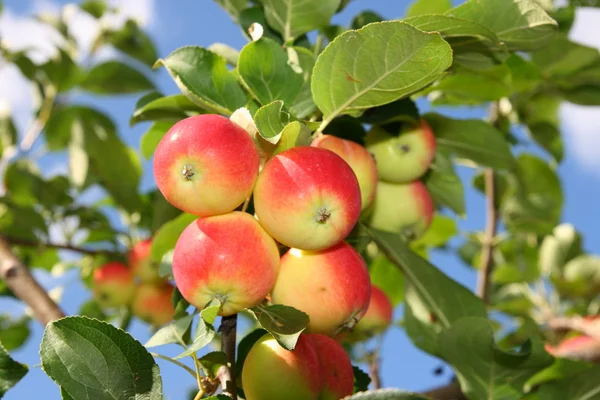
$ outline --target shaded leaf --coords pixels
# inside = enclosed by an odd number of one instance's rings
[[[366,373],[358,367],[353,365],[354,385],[353,393],[367,391],[371,382],[371,379],[367,373]]]
[[[30,319],[27,317],[22,317],[15,320],[7,315],[0,316],[0,342],[6,351],[11,351],[21,347],[28,339],[31,333],[29,325]]]
[[[283,129],[290,121],[290,114],[283,110],[284,103],[281,101],[275,101],[260,108],[256,113],[254,117],[254,121],[261,137],[270,143],[275,144],[280,140]]]
[[[300,74],[302,75],[304,81],[302,88],[292,104],[289,107],[290,111],[298,118],[304,118],[316,111],[317,107],[313,100],[311,89],[311,82],[313,69],[316,61],[313,52],[305,48],[296,46],[291,48],[296,52],[298,59],[298,66],[301,70]]]
[[[143,73],[124,63],[116,61],[108,61],[95,66],[88,72],[81,83],[81,87],[86,90],[98,94],[115,94],[134,93],[154,89],[154,85]]]
[[[402,302],[404,298],[404,283],[405,279],[402,273],[388,258],[383,255],[378,255],[369,265],[369,272],[371,280],[371,284],[379,288],[386,294],[393,306],[396,306]]]
[[[3,397],[6,392],[23,378],[27,373],[29,369],[25,364],[19,363],[12,359],[6,349],[0,344],[0,397]]]
[[[328,25],[330,20],[340,5],[340,0],[263,0],[266,18],[269,25],[283,36],[284,40],[293,39],[303,34]]]
[[[460,216],[464,216],[466,211],[465,204],[465,199],[463,183],[455,172],[451,161],[444,155],[438,152],[429,170],[423,178],[423,182],[426,186],[428,191],[437,207],[447,207]]]
[[[361,28],[371,23],[376,22],[380,22],[385,19],[380,15],[375,12],[368,10],[366,10],[361,12],[353,18],[350,25],[352,29],[356,30]]]
[[[142,154],[146,159],[150,159],[154,154],[156,148],[164,136],[167,132],[174,124],[174,122],[160,121],[152,124],[149,129],[145,132],[140,140],[140,150]]]
[[[143,345],[148,348],[169,344],[178,344],[186,348],[187,342],[185,336],[190,328],[195,315],[193,314],[179,319],[161,328]]]
[[[250,309],[253,314],[261,326],[271,334],[272,334],[279,344],[287,350],[293,350],[301,333],[306,329],[309,321],[308,315],[303,312],[288,306],[280,305],[270,305],[268,306],[260,306]]]
[[[147,121],[167,120],[171,121],[183,119],[187,117],[199,114],[206,112],[185,96],[181,94],[165,96],[157,92],[150,92],[139,99],[136,104],[135,109],[130,120],[130,125],[134,125],[140,122]]]
[[[199,318],[194,335],[193,340],[189,347],[182,353],[175,357],[175,359],[179,359],[194,354],[198,351],[206,346],[211,343],[215,336],[216,332],[213,326],[205,321],[204,318]]]
[[[185,228],[198,218],[197,216],[191,214],[183,213],[174,219],[162,225],[153,238],[151,250],[151,257],[153,261],[160,262],[162,258],[166,253],[174,248],[179,237]]]
[[[158,58],[157,52],[154,44],[152,40],[138,25],[134,20],[128,19],[119,30],[111,30],[103,32],[101,36],[101,41],[111,45],[127,55],[142,62],[148,66],[152,66]]]

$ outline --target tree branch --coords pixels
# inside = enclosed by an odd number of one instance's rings
[[[489,290],[490,282],[494,266],[493,254],[494,240],[497,230],[498,211],[496,205],[495,174],[492,168],[487,168],[484,173],[486,200],[486,225],[483,244],[480,271],[479,269],[477,284],[477,293],[482,299],[486,305],[489,301]]]
[[[59,319],[65,316],[63,312],[55,302],[33,277],[27,267],[15,256],[10,247],[9,243],[0,237],[0,275],[14,295],[28,305],[32,310],[36,318],[44,325],[54,320]]]
[[[380,362],[379,349],[377,349],[372,352],[368,354],[367,361],[368,359],[369,375],[373,385],[373,389],[378,389],[382,388],[382,383],[380,373]]]
[[[67,250],[84,254],[95,255],[111,255],[115,256],[120,254],[119,252],[107,250],[97,250],[84,248],[66,244],[48,243],[17,238],[13,238],[4,236],[4,240],[9,243],[13,245],[25,246],[29,247],[52,248]]]
[[[453,383],[440,387],[432,389],[423,393],[423,395],[432,399],[433,400],[467,400],[467,397],[463,393],[458,383],[453,382]]]
[[[235,315],[222,317],[221,323],[218,331],[221,333],[221,349],[227,356],[229,366],[223,366],[218,370],[217,375],[221,383],[223,393],[234,399],[237,399],[237,393],[235,371],[236,345],[237,314],[233,314]]]

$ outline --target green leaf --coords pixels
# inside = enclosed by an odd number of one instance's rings
[[[162,225],[153,238],[151,250],[151,259],[156,262],[160,262],[165,254],[174,248],[179,237],[185,228],[198,218],[197,216],[191,214],[183,213],[174,219]]]
[[[206,322],[204,318],[199,318],[191,345],[182,353],[175,357],[175,359],[179,359],[194,354],[198,351],[206,346],[211,343],[214,338],[216,334],[214,327],[210,324]]]
[[[301,333],[306,329],[309,321],[308,315],[303,312],[288,306],[280,305],[270,305],[268,306],[260,306],[250,309],[253,314],[261,326],[263,328],[273,335],[279,344],[287,350],[293,350]]]
[[[144,346],[148,348],[169,344],[178,344],[184,347],[188,346],[185,337],[190,328],[195,315],[193,314],[179,319],[161,328],[148,340]]]
[[[533,376],[527,381],[526,390],[544,383],[565,379],[594,367],[590,363],[586,363],[565,358],[556,358],[552,365]]]
[[[120,94],[133,93],[155,89],[154,85],[143,73],[124,63],[116,61],[107,61],[93,67],[87,74],[81,83],[81,87],[86,90],[96,94]]]
[[[0,158],[6,150],[15,146],[17,138],[17,131],[12,119],[9,114],[5,111],[0,111]]]
[[[353,391],[354,393],[367,391],[371,382],[369,375],[356,366],[353,366],[354,383],[354,387]]]
[[[384,20],[382,16],[374,12],[369,10],[365,10],[360,13],[353,18],[350,25],[352,29],[356,30],[361,28],[371,23],[376,22],[380,22]]]
[[[0,344],[0,397],[3,397],[9,389],[18,383],[27,373],[29,369],[25,364],[21,364],[12,359],[6,349]]]
[[[128,19],[119,30],[112,30],[106,31],[101,34],[101,42],[111,45],[125,54],[151,67],[156,61],[158,57],[156,49],[152,40],[138,25],[134,20]]]
[[[212,325],[216,319],[223,305],[223,303],[217,298],[212,300],[204,307],[200,313],[202,319],[207,323]]]
[[[26,342],[30,335],[31,331],[29,327],[30,318],[26,317],[22,317],[17,319],[14,319],[7,315],[0,316],[0,343],[7,351],[11,351],[21,347]]]
[[[382,125],[394,122],[409,122],[416,123],[420,119],[420,115],[416,105],[410,98],[406,98],[366,110],[359,118],[360,121],[367,124],[375,124]],[[332,124],[339,120],[337,119]],[[343,117],[338,119],[344,119]],[[362,141],[361,144],[365,144]]]
[[[447,12],[448,15],[477,22],[484,26],[489,27],[509,49],[515,51],[520,50],[524,51],[537,49],[542,47],[552,39],[558,28],[557,24],[534,0],[507,0],[499,2],[495,0],[470,0]]]
[[[10,202],[8,199],[0,198],[0,233],[12,238],[19,239],[32,240],[36,242],[39,241],[38,234],[48,235],[48,228],[46,222],[42,216],[35,208],[31,207],[19,206]]]
[[[228,364],[228,360],[227,355],[223,352],[219,351],[215,351],[206,354],[198,359],[199,362],[205,371],[207,371],[210,378],[216,377],[218,369],[222,366]]]
[[[241,27],[248,40],[252,40],[248,32],[250,27],[253,23],[258,23],[264,28],[263,37],[269,38],[273,40],[278,43],[282,43],[282,39],[280,35],[269,26],[266,21],[264,8],[260,6],[254,6],[256,7],[251,7],[244,10],[239,13],[238,20]]]
[[[135,109],[130,120],[130,125],[132,126],[140,122],[146,121],[169,120],[167,121],[179,120],[206,112],[185,96],[181,94],[165,96],[157,92],[151,92],[139,99],[136,104]]]
[[[499,169],[510,169],[514,167],[515,161],[509,145],[502,132],[482,120],[463,120],[451,119],[437,114],[427,113],[424,117],[431,127],[436,137],[436,141],[439,151],[446,151],[454,154],[459,157],[468,159],[481,165]]]
[[[379,389],[376,390],[361,392],[355,394],[344,398],[344,400],[428,400],[428,398],[417,394],[398,389]]]
[[[452,163],[449,158],[438,152],[429,170],[422,180],[431,196],[435,204],[439,207],[447,207],[460,216],[464,216],[466,212],[465,203],[464,187],[462,182],[454,170]]]
[[[226,44],[222,43],[214,43],[208,47],[208,50],[214,53],[219,55],[225,59],[229,65],[233,66],[237,66],[239,55],[239,51],[236,49]]]
[[[164,197],[160,191],[157,189],[150,193],[150,200],[147,205],[151,209],[146,213],[149,213],[151,218],[151,222],[149,222],[149,228],[154,235],[160,227],[165,223],[175,218],[180,215],[182,211],[171,205]]]
[[[477,316],[486,317],[486,312],[483,303],[470,291],[447,276],[430,263],[414,253],[402,239],[397,235],[372,229],[366,228],[368,232],[378,245],[379,249],[395,264],[402,270],[408,282],[413,286],[415,291],[427,307],[432,312],[443,327],[448,328],[455,321],[464,316]]]
[[[142,154],[144,158],[149,159],[154,155],[156,148],[164,136],[167,132],[175,123],[174,122],[160,121],[152,124],[149,128],[144,134],[140,140],[140,149]]]
[[[48,79],[57,87],[59,93],[67,91],[73,88],[81,79],[83,74],[80,68],[68,52],[62,49],[59,49],[57,55],[39,67],[46,73]]]
[[[438,335],[445,328],[435,314],[431,310],[423,298],[416,289],[414,285],[407,283],[405,290],[404,326],[406,333],[416,347],[425,352],[439,357],[439,352]]]
[[[261,137],[270,143],[275,144],[280,140],[282,131],[290,121],[290,115],[283,110],[284,103],[281,101],[275,101],[260,108],[256,113],[254,117],[254,121]]]
[[[415,248],[424,247],[444,247],[451,238],[458,234],[458,227],[455,219],[441,214],[435,214],[433,218],[430,226],[423,235],[411,243],[411,247]]]
[[[291,105],[301,91],[304,83],[303,74],[293,69],[288,56],[281,46],[271,39],[263,37],[259,40],[249,43],[241,49],[238,61],[237,70],[242,81],[254,98],[264,105],[279,100]]]
[[[415,0],[409,8],[408,8],[406,16],[411,17],[432,14],[442,14],[452,8],[451,0]]]
[[[512,54],[505,60],[505,65],[510,69],[512,77],[512,87],[514,92],[526,92],[534,89],[543,82],[543,78],[542,73],[538,67],[532,62],[524,59],[516,54]]]
[[[122,397],[125,392],[130,399],[162,400],[162,383],[159,373],[159,369],[153,358],[139,342],[125,332],[107,323],[79,316],[65,318],[51,322],[46,327],[40,349],[43,370],[73,399],[113,400]]]
[[[295,51],[298,59],[297,66],[301,71],[300,73],[304,80],[302,88],[291,106],[289,106],[291,112],[298,118],[305,118],[311,115],[317,108],[312,96],[311,85],[312,74],[316,60],[314,54],[310,50],[303,47],[293,47],[287,52]]]
[[[73,199],[68,193],[70,187],[67,179],[63,177],[56,177],[46,181],[42,178],[34,165],[26,160],[22,159],[9,165],[6,169],[4,176],[4,185],[9,194],[11,199],[15,204],[25,206],[43,205],[48,209],[58,206],[66,206],[72,203]]]
[[[539,258],[540,268],[542,269],[544,276],[562,276],[562,269],[567,262],[579,255],[583,253],[581,237],[573,225],[567,224],[560,224],[553,229],[552,233],[546,236],[543,240],[539,249]]]
[[[228,70],[224,58],[201,47],[195,46],[185,46],[174,51],[164,59],[159,59],[155,65],[163,65],[168,71],[183,94],[200,106],[218,113],[229,115],[246,104],[247,98],[245,93],[238,83],[234,73]]]
[[[108,318],[104,311],[103,311],[101,307],[94,298],[91,298],[81,305],[77,314],[78,315],[97,319],[101,321],[106,321]]]
[[[240,12],[248,7],[248,0],[215,0],[218,4],[230,14],[234,19],[234,20],[238,18]]]
[[[293,147],[300,146],[308,146],[311,142],[311,133],[309,128],[304,124],[298,121],[294,121],[285,126],[283,130],[280,133],[280,138],[275,149],[272,154],[275,155]]]
[[[404,276],[400,270],[386,257],[383,255],[378,255],[369,265],[369,272],[372,285],[379,288],[387,295],[393,306],[396,306],[402,302],[404,298]]]
[[[580,44],[569,40],[566,36],[561,35],[554,38],[549,45],[532,54],[532,61],[549,77],[563,77],[567,78],[598,61],[600,57],[598,49]]]
[[[340,0],[263,0],[266,18],[269,25],[283,36],[285,41],[296,38],[303,34],[328,25],[331,18],[334,15],[340,4]]]
[[[457,374],[462,389],[469,398],[513,398],[512,394],[517,394],[519,399],[523,391],[523,387],[527,379],[553,362],[553,358],[543,350],[543,344],[540,339],[534,337],[517,351],[509,353],[504,352],[498,348],[494,342],[494,334],[492,326],[486,318],[466,317],[457,321],[447,330],[441,333],[439,339],[441,353],[445,360],[452,364]]]
[[[540,145],[544,149],[553,156],[556,162],[561,162],[564,155],[564,149],[560,131],[556,126],[548,123],[537,123],[528,127],[529,132],[534,141]]]
[[[336,38],[321,54],[316,62],[311,85],[314,100],[328,122],[340,114],[358,115],[365,109],[385,104],[397,100],[421,89],[439,78],[452,62],[451,47],[437,34],[425,33],[405,23],[397,21],[388,21],[369,25],[357,31],[347,31]],[[372,59],[380,60],[377,68],[373,68]]]
[[[107,9],[107,4],[102,0],[84,0],[79,7],[84,11],[91,15],[97,19],[101,18]]]

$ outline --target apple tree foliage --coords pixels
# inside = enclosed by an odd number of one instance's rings
[[[389,329],[404,329],[416,347],[450,364],[467,399],[600,399],[600,368],[590,363],[555,359],[544,350],[544,343],[556,341],[556,333],[545,328],[551,315],[592,315],[600,311],[600,259],[588,253],[575,227],[560,222],[564,196],[556,170],[565,155],[558,114],[560,104],[600,105],[600,52],[567,38],[578,6],[600,6],[593,0],[573,0],[555,5],[552,0],[468,0],[453,8],[450,0],[415,0],[400,19],[387,21],[368,9],[353,17],[348,25],[331,25],[331,18],[343,10],[351,0],[216,0],[249,40],[240,50],[219,42],[207,48],[191,44],[159,56],[151,38],[131,19],[118,29],[102,29],[84,61],[63,14],[39,19],[64,37],[54,57],[41,63],[3,43],[0,47],[2,63],[13,64],[30,82],[36,98],[33,129],[18,133],[9,111],[0,113],[0,154],[2,158],[4,194],[0,198],[0,234],[28,267],[58,274],[74,268],[87,286],[94,267],[110,259],[125,260],[127,250],[135,238],[153,235],[151,255],[164,277],[169,277],[171,254],[179,234],[195,217],[172,208],[156,189],[140,190],[144,160],[150,159],[160,139],[175,122],[192,115],[214,113],[230,116],[243,106],[250,111],[262,139],[280,150],[304,144],[313,132],[323,132],[363,143],[368,126],[424,118],[437,136],[435,163],[423,179],[434,200],[437,211],[432,225],[423,237],[411,242],[360,223],[349,240],[366,258],[373,283],[381,287],[397,307],[403,307],[403,319]],[[218,304],[195,310],[175,291],[176,320],[158,330],[145,346],[127,333],[127,310],[104,310],[91,298],[80,306],[78,314],[47,324],[40,348],[42,368],[59,385],[62,399],[163,399],[161,375],[152,350],[165,344],[180,344],[182,354],[170,359],[190,373],[189,382],[213,382],[218,367],[227,363],[226,355],[210,348],[219,333],[215,327]],[[306,315],[288,307],[261,306],[243,313],[253,329],[240,333],[235,369],[239,373],[251,345],[268,330],[284,348],[292,348],[307,324]],[[29,312],[20,316],[0,316],[0,396],[26,376],[28,369],[8,354],[28,341],[32,322]],[[480,269],[484,256],[492,266],[488,304],[428,261],[431,250],[455,253],[471,268]],[[147,124],[138,147],[128,146],[111,118],[92,102],[79,101],[80,94],[102,96],[140,94],[129,124]],[[459,231],[456,219],[466,218],[465,189],[486,193],[486,173],[495,177],[491,211],[500,228],[489,238],[481,231]],[[423,399],[428,397],[395,389],[368,391],[369,379],[356,367],[356,399]],[[153,84],[152,68],[165,68],[179,89],[177,93],[159,93]],[[38,165],[57,156],[68,162],[68,173],[47,177]],[[99,20],[111,8],[101,0],[85,0],[77,7]],[[490,110],[487,118],[465,119],[454,116],[463,106]],[[95,51],[111,46],[119,56],[93,63]],[[461,181],[456,168],[475,170],[472,182]],[[365,353],[349,347],[355,364],[364,365]],[[84,199],[91,190],[100,190],[104,198],[92,203]],[[50,232],[62,226],[66,241],[57,244]],[[1,296],[15,297],[4,283],[0,282]],[[65,246],[79,255],[64,259]],[[385,351],[381,357],[403,357]]]

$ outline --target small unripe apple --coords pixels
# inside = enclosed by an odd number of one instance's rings
[[[434,214],[434,205],[428,190],[422,182],[418,181],[407,184],[393,184],[380,181],[377,186],[377,190],[375,199],[370,217],[370,226],[383,231],[400,234],[409,240],[413,240],[421,236],[427,229],[430,225]]]
[[[552,346],[546,343],[545,347],[546,351],[555,357],[560,358],[566,358],[591,362],[600,362],[600,341],[597,340],[589,336],[580,335],[569,338],[562,341],[556,346]]]
[[[367,148],[375,158],[380,179],[387,182],[396,183],[406,183],[414,181],[423,176],[430,166],[434,158],[436,147],[436,140],[431,128],[422,118],[418,124],[405,124],[397,136],[392,135],[381,127],[375,126],[370,130],[365,139]]]
[[[214,299],[220,300],[222,305],[219,315],[226,316],[234,314],[246,308],[254,307],[264,300],[273,287],[279,270],[279,251],[275,242],[252,216],[243,212],[234,212],[226,214],[202,218],[193,221],[181,234],[174,249],[172,268],[175,281],[183,297],[191,304],[199,308],[203,308]]]
[[[161,279],[159,275],[158,265],[151,260],[150,254],[152,243],[152,239],[147,239],[138,242],[131,248],[129,255],[129,265],[135,277],[137,277],[143,282],[149,282],[147,283],[155,282]]]
[[[93,284],[92,289],[95,297],[101,306],[108,307],[116,307],[129,304],[133,297],[135,290],[135,286],[132,272],[127,266],[119,262],[109,262],[96,269],[93,274]]]
[[[350,232],[358,220],[361,209],[361,195],[357,179],[352,169],[340,156],[329,150],[308,146],[298,146],[280,153],[266,163],[257,180],[254,191],[254,206],[259,222],[271,236],[286,246],[307,250],[322,250],[341,242]]]
[[[350,359],[344,348],[335,340],[327,336],[318,334],[307,334],[307,337],[312,340],[315,349],[318,357],[321,368],[321,373],[323,381],[323,388],[318,399],[321,400],[338,400],[350,395],[353,393],[354,385],[354,373]]]
[[[230,212],[240,205],[251,194],[259,169],[260,160],[257,148],[248,133],[242,128],[222,115],[203,114],[184,119],[176,123],[165,135],[156,148],[153,164],[154,175],[158,188],[168,202],[186,212],[200,216],[209,216]]]
[[[306,313],[310,319],[307,333],[318,333],[330,336],[335,336],[344,330],[353,328],[367,310],[371,293],[371,284],[366,264],[358,252],[345,241],[335,246],[319,252],[310,252],[292,248],[281,258],[281,265],[279,274],[271,295],[271,301],[275,304],[281,304],[293,307]]]
[[[242,373],[242,385],[246,400],[318,400],[323,386],[322,374],[318,356],[312,341],[305,335],[301,334],[294,350],[289,351],[280,346],[270,334],[266,334],[253,345],[244,362]]]
[[[371,291],[371,297],[368,310],[367,311],[348,336],[348,341],[350,342],[364,340],[374,336],[383,332],[391,325],[393,317],[393,307],[387,295],[382,290],[375,286],[372,286]]]
[[[169,322],[173,319],[175,312],[172,302],[172,298],[174,287],[166,281],[155,283],[142,283],[137,289],[132,304],[132,313],[142,320],[155,326],[160,326]]]
[[[377,168],[373,156],[362,146],[355,142],[330,135],[321,135],[314,140],[311,145],[315,147],[324,148],[333,151],[345,160],[349,164],[356,176],[358,181],[361,193],[361,202],[363,210],[369,206],[374,198],[378,177]]]

